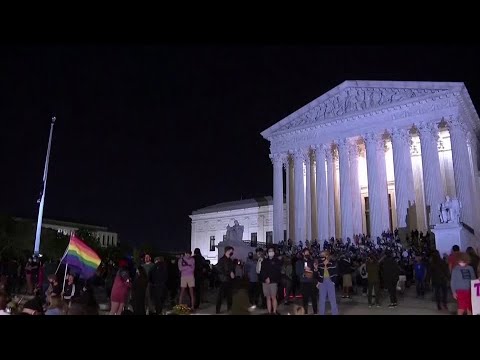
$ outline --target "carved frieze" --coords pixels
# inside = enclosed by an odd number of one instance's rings
[[[411,99],[445,91],[440,89],[412,89],[390,88],[347,88],[336,95],[330,98],[310,109],[294,120],[286,124],[278,130],[281,131],[316,123],[325,120],[331,119],[378,108]]]

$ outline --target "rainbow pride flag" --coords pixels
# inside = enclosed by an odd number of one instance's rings
[[[72,235],[69,244],[61,262],[68,265],[68,266],[80,271],[80,276],[85,279],[92,277],[100,264],[101,260],[97,254],[75,235]]]

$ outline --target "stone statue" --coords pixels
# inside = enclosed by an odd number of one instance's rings
[[[460,221],[460,210],[461,206],[460,202],[456,199],[451,200],[449,196],[447,195],[444,202],[439,205],[439,215],[441,223],[453,223],[458,224]]]
[[[243,236],[244,226],[239,225],[238,221],[234,219],[234,226],[232,227],[229,225],[227,225],[227,228],[226,241],[233,242],[243,242]]]
[[[451,202],[450,213],[450,217],[452,222],[457,224],[460,223],[460,214],[461,204],[459,200],[457,199],[453,199]]]

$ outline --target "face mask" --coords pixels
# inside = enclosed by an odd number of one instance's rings
[[[322,262],[323,262],[327,259],[325,257],[321,257],[320,260]]]
[[[253,259],[253,255],[249,255],[248,257],[249,259]]]
[[[273,252],[268,252],[268,256],[271,258],[273,258],[273,257],[275,253]]]
[[[459,262],[458,264],[461,266],[465,266],[467,264],[464,262]]]

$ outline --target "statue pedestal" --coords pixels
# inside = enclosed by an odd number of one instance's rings
[[[245,262],[248,257],[248,253],[251,252],[255,252],[255,248],[251,247],[249,244],[242,242],[234,241],[230,241],[226,240],[219,243],[217,247],[218,251],[218,259],[220,259],[224,254],[224,250],[226,246],[232,246],[234,249],[233,259],[242,260],[240,261]]]
[[[464,229],[462,225],[457,223],[444,223],[435,225],[432,231],[435,235],[435,240],[436,248],[440,253],[441,256],[446,253],[446,254],[450,254],[453,245],[458,245],[461,251],[465,251],[467,247],[471,246],[478,251],[478,242],[476,242],[474,237],[471,233]]]

